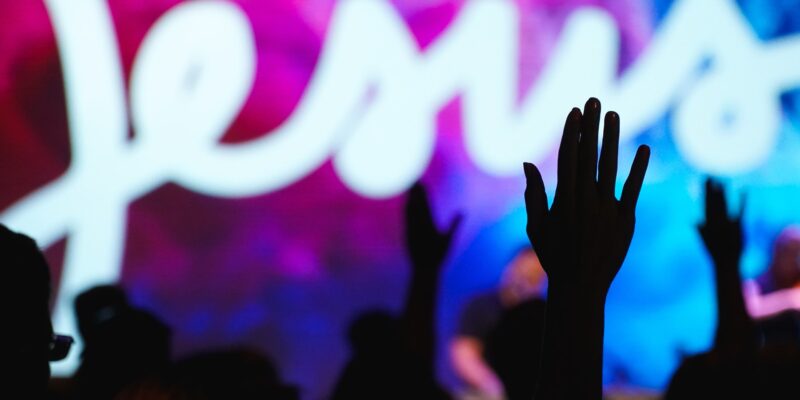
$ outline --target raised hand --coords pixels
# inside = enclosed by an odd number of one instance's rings
[[[558,182],[552,207],[548,209],[546,192],[540,172],[532,163],[524,164],[527,185],[525,199],[528,216],[527,234],[548,276],[548,295],[540,378],[536,398],[541,399],[572,398],[602,398],[602,361],[605,299],[609,288],[625,257],[634,231],[635,209],[649,159],[649,147],[639,147],[619,201],[615,196],[619,131],[619,116],[613,112],[606,113],[602,150],[598,166],[597,148],[600,111],[600,102],[592,97],[586,103],[583,114],[575,107],[567,117],[558,156]]]
[[[436,225],[432,213],[426,190],[421,184],[417,183],[409,190],[405,208],[406,242],[409,254],[414,268],[423,268],[434,269],[440,267],[443,262],[452,241],[453,236],[461,222],[461,216],[455,217],[446,230],[440,230]]]
[[[644,145],[639,147],[619,201],[615,196],[619,134],[619,116],[614,112],[606,112],[602,149],[598,166],[597,153],[599,121],[601,109],[599,100],[592,98],[587,101],[582,115],[579,109],[574,108],[567,117],[558,156],[558,180],[553,206],[548,210],[546,192],[540,172],[534,164],[524,163],[527,184],[525,199],[528,217],[527,232],[531,243],[536,251],[547,274],[550,285],[580,286],[604,296],[624,260],[634,231],[635,209],[649,159],[649,147]]]
[[[715,338],[713,352],[725,360],[737,359],[753,355],[757,344],[757,339],[754,324],[747,312],[742,291],[739,268],[744,242],[742,226],[742,220],[744,212],[744,200],[740,208],[739,213],[732,217],[729,214],[723,186],[711,178],[707,178],[705,185],[705,221],[699,225],[698,230],[713,261],[718,314],[718,323]]]
[[[406,237],[406,244],[412,264],[412,273],[408,288],[403,315],[403,335],[407,353],[418,361],[418,368],[426,370],[428,375],[433,376],[434,372],[436,350],[435,315],[439,273],[461,219],[460,215],[454,218],[446,230],[438,229],[434,220],[425,188],[420,184],[416,184],[409,191],[405,207]]]

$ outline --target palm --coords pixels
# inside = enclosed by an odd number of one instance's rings
[[[622,264],[633,234],[635,218],[634,213],[649,158],[649,148],[643,145],[638,149],[629,178],[625,183],[621,199],[617,200],[614,192],[616,180],[619,131],[619,118],[615,112],[606,113],[603,144],[598,167],[597,151],[600,104],[596,99],[590,99],[586,104],[583,116],[576,107],[567,118],[559,151],[558,168],[558,184],[552,207],[548,211],[546,194],[540,171],[532,164],[525,164],[527,182],[526,203],[528,214],[528,237],[538,254],[551,282],[597,282],[606,290]]]
[[[705,183],[705,222],[698,227],[706,247],[713,259],[717,262],[731,262],[736,261],[740,258],[744,243],[741,223],[744,210],[744,200],[741,205],[739,214],[733,217],[729,215],[727,203],[725,197],[725,191],[722,185],[709,177]]]

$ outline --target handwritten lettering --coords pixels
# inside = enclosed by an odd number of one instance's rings
[[[758,41],[732,0],[677,1],[650,45],[634,64],[617,78],[618,34],[613,20],[602,10],[587,7],[573,13],[536,85],[517,103],[519,33],[517,10],[511,1],[467,2],[453,24],[424,52],[420,51],[406,26],[388,2],[348,0],[337,4],[316,70],[293,114],[277,130],[245,144],[218,144],[249,93],[255,74],[255,46],[248,20],[235,3],[199,0],[178,5],[163,15],[146,36],[133,65],[130,92],[130,121],[113,25],[104,0],[46,0],[57,38],[65,80],[73,162],[64,176],[20,200],[0,215],[2,222],[32,235],[44,247],[69,234],[54,323],[58,331],[77,332],[70,308],[75,295],[89,286],[117,281],[122,261],[127,207],[134,200],[170,180],[203,194],[227,197],[248,196],[276,191],[306,176],[332,156],[337,175],[352,189],[368,197],[388,197],[403,191],[421,175],[429,163],[435,139],[435,117],[441,106],[461,94],[466,151],[479,168],[498,177],[519,174],[522,160],[540,160],[554,149],[564,110],[593,95],[624,116],[622,140],[629,140],[674,108],[674,139],[685,160],[703,171],[733,175],[759,166],[774,149],[780,119],[779,94],[800,85],[800,38],[796,35],[766,43]],[[65,362],[54,365],[54,374],[68,374],[77,366],[78,350]],[[127,140],[129,122],[137,134],[131,142]],[[373,87],[375,95],[368,104],[364,99]],[[712,60],[708,69],[701,68],[705,59]]]

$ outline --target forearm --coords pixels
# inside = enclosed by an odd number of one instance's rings
[[[748,310],[751,317],[757,319],[770,317],[788,310],[800,310],[800,288],[794,288],[790,289],[786,289],[764,295],[761,294],[755,290],[751,290],[745,297]]]
[[[744,297],[742,291],[741,278],[738,259],[715,259],[716,294],[718,315],[718,325],[715,338],[715,349],[728,354],[736,354],[753,347],[757,344],[754,324],[748,313]]]
[[[433,368],[435,357],[435,316],[437,291],[439,279],[435,268],[423,267],[414,267],[407,293],[403,315],[404,339],[408,350],[416,357],[425,363],[427,367]]]
[[[453,366],[458,376],[470,386],[493,398],[501,398],[504,390],[500,380],[483,358],[482,351],[483,347],[480,341],[476,338],[468,336],[460,336],[453,339],[450,348],[450,353]]]
[[[602,365],[605,295],[593,290],[580,290],[573,287],[562,289],[551,285],[548,296],[541,366],[542,375],[539,381],[536,399],[570,398],[599,399],[602,395]]]

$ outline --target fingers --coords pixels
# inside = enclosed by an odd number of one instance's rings
[[[590,98],[585,104],[581,127],[578,155],[578,185],[587,188],[596,182],[597,168],[597,158],[598,134],[601,103],[595,98]]]
[[[577,108],[573,108],[566,118],[564,129],[558,155],[558,163],[557,184],[554,203],[563,204],[566,208],[571,208],[570,204],[574,204],[575,194],[576,173],[580,128],[582,117],[581,111]]]
[[[446,230],[441,230],[436,226],[430,204],[426,188],[419,182],[412,186],[408,193],[406,204],[406,225],[415,227],[415,232],[425,232],[445,238],[449,242],[452,237],[458,229],[463,219],[463,215],[459,213],[453,218]]]
[[[424,227],[424,229],[435,229],[426,188],[421,183],[416,182],[408,192],[405,208],[406,223],[407,227],[413,225],[419,227]]]
[[[527,216],[527,233],[532,240],[536,240],[540,235],[544,220],[547,214],[547,197],[542,177],[540,172],[536,166],[530,163],[523,163],[526,180],[525,201]]]
[[[705,183],[706,197],[705,201],[706,215],[706,220],[740,222],[743,218],[746,209],[747,197],[745,192],[741,192],[740,199],[739,210],[737,214],[732,217],[729,213],[724,186],[718,181],[708,176]]]
[[[709,177],[706,182],[706,220],[715,223],[729,220],[729,216],[727,206],[724,189],[721,183]]]
[[[637,202],[649,161],[650,153],[650,148],[646,145],[641,145],[637,150],[629,175],[624,185],[620,201],[623,212],[634,214]]]
[[[612,111],[605,114],[604,130],[604,134],[598,169],[598,175],[599,191],[601,195],[614,197],[615,191],[616,178],[618,163],[619,125],[619,117],[617,113]]]

